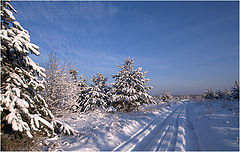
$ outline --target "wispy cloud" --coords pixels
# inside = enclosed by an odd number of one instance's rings
[[[32,42],[40,46],[40,62],[46,62],[49,53],[55,53],[62,62],[69,62],[78,67],[80,73],[83,73],[89,77],[98,72],[102,72],[107,77],[111,78],[111,74],[115,74],[118,70],[117,66],[123,63],[125,58],[129,56],[135,59],[135,67],[143,66],[143,71],[148,71],[147,77],[151,79],[150,83],[155,87],[155,92],[164,89],[168,89],[185,92],[181,87],[194,90],[194,86],[202,89],[205,85],[220,86],[216,84],[230,84],[237,76],[237,61],[235,62],[236,56],[238,53],[238,37],[237,32],[238,18],[235,14],[239,7],[233,3],[227,3],[230,5],[215,5],[203,6],[203,3],[185,3],[178,7],[175,2],[170,3],[166,2],[144,2],[145,4],[137,2],[102,2],[54,1],[40,2],[13,2],[14,7],[18,10],[18,14],[15,16],[25,29],[29,31]]]
[[[105,76],[110,78],[112,74],[117,72],[118,68],[117,67],[122,61],[124,57],[114,54],[110,52],[104,50],[100,50],[96,48],[92,49],[85,48],[81,48],[76,50],[71,50],[71,52],[72,54],[68,56],[68,61],[71,61],[74,65],[78,67],[80,72],[83,73],[84,73],[88,76],[90,76],[98,72],[100,72],[104,74]],[[71,57],[74,56],[74,58]]]

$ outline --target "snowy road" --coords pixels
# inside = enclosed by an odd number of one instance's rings
[[[206,116],[201,113],[206,111],[200,107],[194,103],[184,102],[178,105],[171,110],[162,113],[147,124],[141,129],[127,140],[115,148],[113,151],[169,151],[199,150],[238,150],[237,141],[233,138],[237,139],[239,128],[237,131],[238,126],[235,121],[235,129],[230,136],[232,139],[231,143],[224,143],[225,139],[229,138],[226,132],[228,130],[233,129],[232,126],[228,128],[225,128],[225,132],[218,132],[213,129],[215,125],[219,126],[219,123],[214,122],[216,118],[211,120],[209,118],[208,121],[204,120],[201,122],[200,117]],[[195,120],[201,123],[198,126],[194,126],[191,120],[195,118],[193,117],[197,117]],[[223,122],[227,115],[222,115],[216,119],[222,118]],[[190,104],[191,110],[188,109]],[[196,113],[196,109],[199,110]],[[208,141],[207,145],[205,141]],[[198,106],[198,108],[194,107]]]
[[[161,151],[172,150],[170,151],[179,150],[185,150],[186,143],[185,142],[185,138],[186,124],[188,124],[189,129],[187,129],[189,134],[191,134],[193,142],[192,141],[193,145],[191,147],[197,150],[200,150],[197,137],[196,135],[189,119],[186,119],[187,111],[187,102],[186,102],[179,105],[178,105],[170,111],[169,111],[162,113],[146,125],[145,126],[145,127],[141,129],[129,139],[114,149],[114,151],[142,151],[146,150],[155,151]]]

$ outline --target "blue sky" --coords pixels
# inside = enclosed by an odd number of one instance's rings
[[[219,89],[230,88],[238,78],[238,2],[79,2],[75,1],[69,2],[44,2],[39,1],[37,2],[12,2],[12,4],[18,12],[15,16],[24,28],[29,31],[31,37],[31,41],[40,47],[40,57],[33,57],[33,59],[42,65],[47,62],[49,53],[55,53],[61,62],[67,61],[78,67],[79,72],[89,77],[98,72],[103,73],[105,77],[109,77],[109,82],[113,81],[111,75],[117,73],[119,64],[123,63],[124,59],[129,56],[135,59],[135,67],[142,66],[144,71],[148,71],[147,76],[152,80],[148,83],[154,87],[151,92],[153,94],[159,94],[165,89],[169,90],[172,94],[189,94],[202,93],[206,88]]]

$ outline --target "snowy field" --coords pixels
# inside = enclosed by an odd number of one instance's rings
[[[113,113],[115,114],[101,112],[100,110],[79,115],[64,116],[61,120],[71,125],[79,132],[79,136],[64,136],[43,140],[43,150],[49,150],[80,151],[88,150],[99,151],[115,151],[160,150],[238,150],[239,148],[238,142],[239,142],[239,121],[238,101],[184,101],[182,102],[163,103],[152,106],[141,106],[138,112],[120,113]]]

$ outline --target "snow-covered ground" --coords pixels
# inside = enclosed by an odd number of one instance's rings
[[[48,150],[55,149],[69,151],[97,150],[104,151],[114,151],[159,150],[238,150],[239,125],[238,123],[239,118],[238,103],[237,101],[182,101],[184,102],[162,103],[158,105],[143,106],[137,111],[126,113],[113,113],[115,114],[101,112],[100,110],[79,115],[64,116],[61,120],[71,125],[79,132],[79,136],[63,136],[45,140],[42,144],[46,145],[43,150]]]
[[[204,102],[190,102],[188,105],[188,117],[195,131],[199,145],[201,150],[227,150],[225,151],[234,150],[239,150],[239,101],[206,101]],[[190,140],[190,137],[185,138]],[[189,149],[192,147],[186,147]]]

